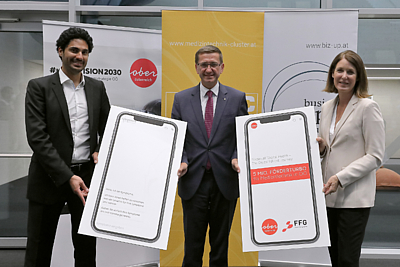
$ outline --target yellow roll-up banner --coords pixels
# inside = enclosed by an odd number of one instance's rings
[[[264,12],[234,12],[212,11],[162,11],[162,115],[170,117],[175,93],[196,85],[201,81],[195,69],[195,54],[198,49],[206,45],[214,45],[222,51],[225,68],[219,80],[222,84],[233,87],[246,93],[249,114],[261,112],[261,108],[263,52]],[[182,217],[182,209],[179,197],[177,195],[174,210],[168,247],[168,251],[161,251],[161,266],[178,266],[182,264],[184,239]],[[243,253],[242,248],[239,204],[237,206],[230,237],[229,254],[229,266],[256,266],[258,261],[258,253]],[[208,266],[208,240],[206,247],[203,262]]]

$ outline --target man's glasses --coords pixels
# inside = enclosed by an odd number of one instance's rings
[[[215,68],[221,65],[220,63],[214,62],[202,62],[204,63],[200,63],[196,64],[199,66],[203,69],[207,69],[209,65],[211,68]]]

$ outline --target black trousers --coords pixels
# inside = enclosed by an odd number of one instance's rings
[[[72,237],[74,248],[75,267],[96,267],[96,239],[93,237],[77,234],[84,206],[79,197],[72,192],[68,183],[62,186],[69,187],[65,189],[65,199],[59,201],[51,205],[47,205],[29,200],[28,223],[28,236],[25,259],[25,267],[49,267],[51,262],[52,253],[55,236],[58,223],[61,212],[66,201],[71,215]],[[91,172],[89,167],[86,167],[81,170],[73,171],[85,181],[90,181]],[[89,185],[85,182],[87,186]]]
[[[329,251],[332,264],[332,267],[359,267],[359,260],[361,252],[361,248],[364,237],[365,231],[369,216],[370,208],[327,208],[327,212],[331,244]]]
[[[209,240],[211,249],[209,257],[210,258],[209,267],[221,267],[228,266],[228,253],[229,235],[235,209],[237,200],[227,200],[220,191],[215,181],[212,171],[206,171],[202,179],[202,181],[195,195],[189,200],[182,200],[184,225],[185,243],[185,253],[182,267],[201,267],[207,230],[209,225]]]

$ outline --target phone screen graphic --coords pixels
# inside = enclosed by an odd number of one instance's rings
[[[136,113],[123,112],[118,115],[105,165],[92,219],[92,227],[95,231],[125,238],[129,238],[146,242],[154,242],[159,239],[169,182],[177,132],[177,127],[173,122]],[[126,169],[126,166],[130,166],[130,170],[121,175],[120,169]]]
[[[319,236],[317,211],[314,188],[314,179],[312,171],[308,130],[306,117],[304,113],[296,111],[288,113],[252,118],[245,123],[246,154],[249,184],[249,199],[251,238],[256,245],[278,245],[308,243],[315,242]]]

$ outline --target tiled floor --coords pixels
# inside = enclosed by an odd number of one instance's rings
[[[25,250],[21,249],[22,250],[6,249],[0,249],[0,267],[23,267],[23,265]],[[400,260],[382,259],[361,259],[360,266],[361,267],[399,267],[400,265]],[[69,266],[64,266],[67,267],[71,267]],[[112,266],[107,266],[110,267],[114,267]]]

